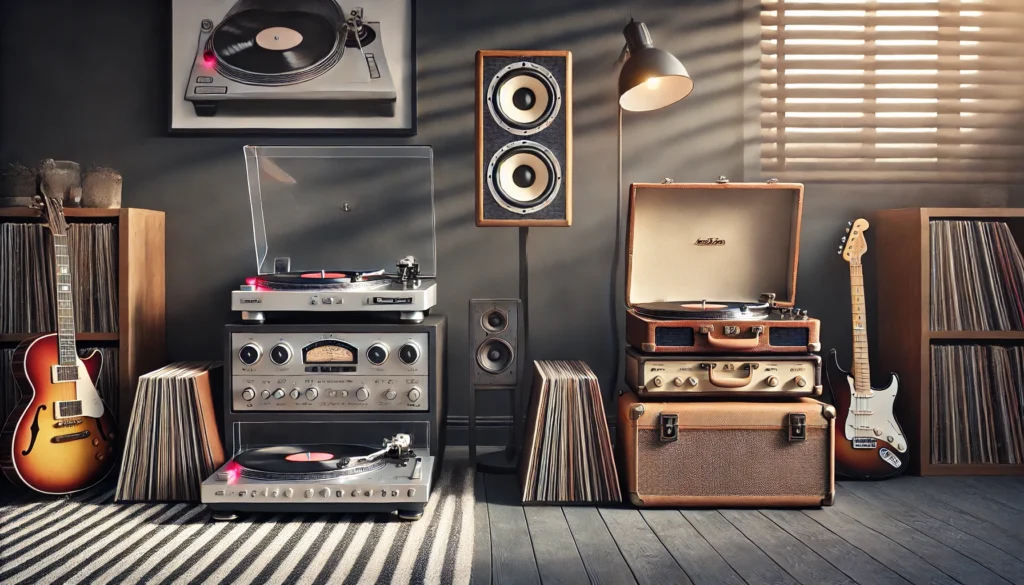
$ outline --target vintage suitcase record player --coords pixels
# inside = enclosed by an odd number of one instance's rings
[[[798,263],[803,185],[773,182],[732,184],[723,178],[715,184],[633,184],[630,191],[626,275],[626,339],[629,345],[649,353],[803,353],[820,351],[820,322],[794,306]]]

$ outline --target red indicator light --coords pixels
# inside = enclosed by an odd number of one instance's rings
[[[211,67],[215,65],[216,61],[215,56],[212,51],[205,51],[203,54],[203,61],[206,66]]]

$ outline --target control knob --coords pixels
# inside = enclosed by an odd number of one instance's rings
[[[407,365],[413,365],[420,359],[421,353],[419,346],[413,342],[408,342],[399,349],[399,357],[402,362]]]
[[[698,380],[694,377],[692,376],[687,378],[687,384],[692,387],[696,387],[698,384]]]
[[[269,399],[272,395],[270,391],[266,389],[265,389],[261,391],[261,397],[265,400]]]
[[[778,386],[780,382],[777,376],[769,376],[766,381],[767,385],[770,387],[776,387]]]
[[[279,388],[274,391],[272,396],[276,399],[281,399],[285,396],[285,392],[283,388]]]
[[[314,490],[310,488],[310,489],[305,490],[304,495],[307,498],[311,498],[314,494]]]
[[[682,387],[684,383],[684,381],[681,377],[677,377],[673,379],[673,385],[677,387]]]
[[[255,396],[255,392],[253,388],[245,388],[242,393],[242,398],[247,401],[253,400]]]
[[[300,391],[296,388],[295,388],[291,390],[289,394],[292,399],[298,400],[300,396]]]
[[[289,362],[292,356],[291,348],[285,343],[279,343],[272,348],[270,354],[270,358],[273,363],[277,365],[283,365]]]
[[[795,385],[802,388],[807,385],[807,379],[802,376],[797,375],[794,379]]]
[[[661,376],[655,376],[653,380],[652,381],[654,386],[659,388],[663,386],[664,382]]]
[[[238,354],[240,360],[243,364],[251,366],[258,362],[262,355],[260,347],[254,343],[250,343],[243,345]]]
[[[375,343],[367,349],[366,355],[369,362],[374,365],[381,365],[389,358],[389,351],[387,346],[382,343]]]
[[[369,390],[365,387],[360,387],[356,393],[357,399],[360,401],[366,401],[369,397]]]
[[[328,488],[322,488],[319,493],[323,497],[327,498],[331,496],[331,490]]]
[[[389,390],[385,393],[385,397],[389,400],[393,400],[397,397],[397,393],[393,390]]]
[[[417,402],[421,397],[422,394],[419,388],[413,387],[415,388],[410,389],[408,393],[408,399],[413,402]]]
[[[306,399],[310,401],[315,400],[318,396],[318,391],[316,387],[306,388],[305,395]]]

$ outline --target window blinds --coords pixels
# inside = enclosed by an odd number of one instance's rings
[[[1024,0],[761,0],[761,164],[764,175],[800,181],[927,181],[1016,182],[1024,179]]]

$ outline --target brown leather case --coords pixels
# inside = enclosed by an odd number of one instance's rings
[[[626,340],[629,345],[650,353],[803,353],[820,351],[820,321],[812,318],[785,319],[774,315],[770,318],[757,320],[705,320],[695,319],[673,320],[654,319],[638,314],[630,308],[626,315]]]
[[[806,397],[789,401],[741,402],[708,401],[692,402],[640,402],[634,394],[626,393],[619,397],[619,442],[625,490],[634,504],[643,507],[816,507],[832,505],[835,494],[834,471],[834,408],[826,404]]]

